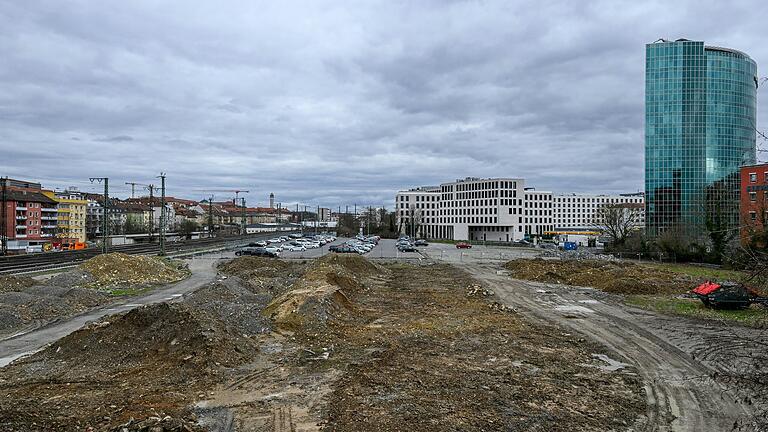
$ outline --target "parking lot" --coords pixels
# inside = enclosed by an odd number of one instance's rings
[[[457,249],[454,244],[446,243],[431,243],[427,246],[417,247],[417,252],[401,252],[396,247],[397,240],[391,239],[381,239],[378,244],[369,252],[362,256],[371,259],[412,259],[427,258],[449,262],[504,261],[519,258],[533,258],[542,250],[530,248],[495,246],[473,245],[471,249]],[[329,253],[329,246],[343,244],[349,238],[337,238],[334,242],[324,245],[319,248],[311,249],[304,251],[289,251],[285,250],[280,253],[280,259],[311,259],[320,257]],[[224,253],[221,257],[229,257],[234,252]]]
[[[474,245],[469,249],[457,249],[454,244],[444,243],[431,243],[426,247],[422,247],[418,248],[420,253],[429,258],[451,262],[467,262],[496,260],[501,261],[506,261],[519,258],[532,258],[540,253],[541,249],[517,247],[493,246]]]

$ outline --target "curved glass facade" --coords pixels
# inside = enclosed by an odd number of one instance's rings
[[[706,46],[700,41],[679,40],[673,42],[663,41],[646,45],[645,183],[646,199],[646,226],[648,233],[654,235],[672,228],[699,235],[707,224],[718,229],[727,229],[738,225],[739,166],[755,163],[757,70],[755,62],[746,55],[736,50]]]

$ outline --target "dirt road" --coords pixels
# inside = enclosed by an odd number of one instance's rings
[[[603,344],[622,357],[621,361],[634,366],[644,380],[648,406],[643,431],[710,431],[755,430],[753,407],[749,404],[736,401],[740,396],[733,393],[719,382],[709,378],[722,367],[722,359],[717,356],[703,356],[711,342],[707,335],[717,340],[719,331],[707,325],[674,317],[667,317],[624,306],[612,296],[593,289],[569,287],[562,285],[537,283],[511,279],[506,271],[496,264],[467,263],[461,266],[496,292],[501,300],[519,309],[534,320],[569,327]]]

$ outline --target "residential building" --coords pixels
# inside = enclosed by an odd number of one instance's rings
[[[9,253],[37,252],[42,251],[43,245],[52,241],[56,234],[58,217],[57,202],[43,194],[39,183],[33,183],[10,179],[0,179],[0,185],[4,190],[0,204],[0,217],[4,216],[4,220],[0,220],[0,238],[6,245]]]
[[[87,209],[88,201],[76,188],[71,188],[64,191],[60,191],[56,192],[48,190],[42,190],[43,194],[56,201],[58,211],[57,232],[56,237],[65,243],[86,242]]]
[[[704,42],[679,39],[675,41],[662,40],[646,45],[645,155],[646,226],[648,234],[655,235],[669,229],[680,229],[697,236],[703,235],[703,227],[708,220],[721,220],[725,229],[738,226],[739,167],[755,163],[756,137],[756,100],[758,83],[756,63],[746,54],[738,50],[704,45]]]
[[[602,209],[607,206],[619,206],[629,211],[637,228],[643,228],[645,223],[644,193],[636,193],[612,195],[596,194],[555,194],[554,199],[554,219],[555,231],[594,230],[600,227]]]
[[[86,211],[86,236],[88,240],[94,241],[100,239],[103,234],[104,212],[103,201],[103,195],[90,193],[84,193],[83,196],[87,200]],[[110,198],[109,203],[109,217],[108,222],[110,235],[122,232],[127,220],[127,216],[125,210],[120,206],[116,204],[120,201]]]
[[[740,170],[740,180],[741,184],[740,197],[741,239],[743,243],[748,243],[755,233],[768,229],[768,164],[757,164],[742,167]]]

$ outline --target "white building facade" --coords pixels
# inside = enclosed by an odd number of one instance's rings
[[[421,187],[399,192],[396,196],[397,221],[400,232],[416,237],[422,237],[434,239],[495,241],[506,242],[516,241],[532,235],[541,235],[554,228],[552,216],[552,193],[532,190],[525,187],[525,180],[520,178],[493,178],[485,179],[469,177],[436,186]]]
[[[595,229],[599,222],[600,208],[609,205],[620,205],[632,213],[638,227],[644,226],[644,205],[643,194],[598,195],[555,194],[549,191],[540,191],[527,186],[524,178],[480,178],[468,177],[436,186],[426,186],[401,191],[396,194],[395,203],[398,229],[401,234],[432,239],[465,240],[511,242],[529,238],[555,234],[561,230]]]
[[[634,224],[639,228],[643,227],[645,223],[644,193],[633,193],[631,194],[606,195],[572,194],[558,194],[554,196],[554,224],[556,230],[593,230],[600,226],[602,208],[608,206],[619,206],[632,214]]]

